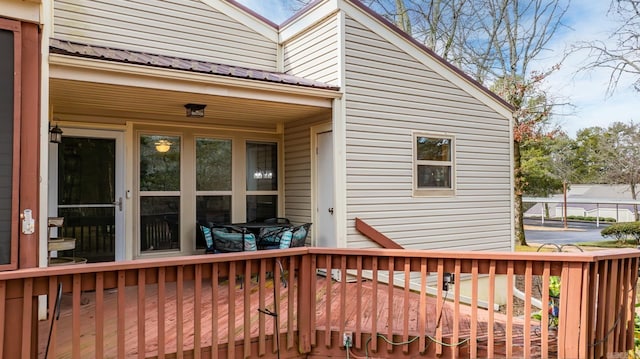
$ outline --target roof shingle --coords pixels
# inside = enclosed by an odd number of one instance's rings
[[[213,63],[204,61],[152,54],[135,51],[111,48],[56,39],[50,39],[50,53],[120,62],[157,67],[232,77],[290,85],[331,90],[339,90],[339,87],[318,81],[308,79],[287,74]]]

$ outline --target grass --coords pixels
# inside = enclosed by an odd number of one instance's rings
[[[530,246],[516,245],[515,247],[515,251],[518,252],[551,252],[555,251],[556,248],[552,246],[544,246],[542,249],[538,250],[538,246]]]
[[[639,246],[634,239],[630,239],[620,243],[614,240],[593,241],[589,242],[583,242],[577,243],[578,246],[585,250],[610,249],[615,248],[636,248]],[[529,246],[515,245],[515,252],[552,252],[557,251],[556,247],[552,245],[545,245],[540,250],[538,246]]]
[[[636,248],[638,245],[634,239],[628,239],[621,243],[614,240],[608,240],[588,242],[582,242],[578,244],[581,246],[589,247],[612,248]]]

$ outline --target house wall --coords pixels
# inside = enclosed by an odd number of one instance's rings
[[[454,247],[470,250],[511,250],[510,121],[400,49],[347,15],[345,44],[346,68],[346,102],[347,234],[349,247],[371,247],[371,242],[354,229],[354,220],[357,216],[407,249],[450,249]],[[444,133],[455,136],[456,195],[448,197],[412,197],[413,158],[413,131],[432,133]]]
[[[199,1],[193,0],[173,1],[141,0],[55,0],[54,5],[55,24],[53,37],[59,39],[157,54],[265,70],[275,71],[277,62],[277,47],[275,42],[221,12]]]
[[[339,45],[339,18],[337,14],[328,18],[283,44],[284,71],[289,74],[319,81],[336,86],[340,86],[340,73],[338,43]]]
[[[290,219],[293,223],[299,224],[312,222],[311,195],[312,197],[311,142],[311,134],[310,130],[312,126],[325,122],[330,121],[330,118],[324,118],[321,117],[313,119],[305,119],[285,124],[284,137],[285,193],[285,216]]]

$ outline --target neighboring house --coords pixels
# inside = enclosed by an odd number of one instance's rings
[[[235,223],[286,216],[296,223],[313,222],[310,245],[361,248],[377,246],[355,229],[354,218],[360,218],[406,249],[512,250],[513,232],[511,107],[505,102],[356,0],[318,0],[279,27],[232,0],[123,0],[118,2],[85,0],[28,1],[12,0],[0,3],[0,40],[3,136],[0,164],[9,171],[2,171],[1,269],[47,265],[47,217],[65,217],[65,224],[56,235],[78,238],[76,252],[93,260],[121,260],[198,253],[195,222]],[[61,144],[49,143],[47,131],[58,126],[63,131]],[[35,227],[18,220],[30,208]],[[186,104],[204,105],[189,108],[195,112],[186,117]]]
[[[628,185],[588,184],[572,184],[567,192],[567,216],[583,216],[607,218],[612,218],[619,222],[624,222],[635,221],[635,211],[633,203],[636,202],[640,205],[640,202],[633,199]],[[543,212],[543,207],[546,202],[549,217],[554,218],[562,218],[564,212],[563,208],[564,198],[563,194],[556,194],[547,199],[532,198],[524,200],[535,204],[525,212],[525,217],[540,217]]]

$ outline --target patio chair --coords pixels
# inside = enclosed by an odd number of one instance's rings
[[[215,249],[214,244],[212,230],[207,226],[198,224],[197,227],[197,232],[196,241],[197,243],[201,241],[204,242],[205,248],[205,253],[215,253]]]
[[[274,226],[272,227],[265,227],[261,228],[258,238],[258,249],[263,250],[274,249],[278,249],[289,248],[291,243],[292,233],[290,226]]]
[[[216,228],[213,229],[213,244],[215,253],[224,253],[248,251],[256,251],[257,249],[256,237],[253,233],[249,233],[245,228],[240,228],[232,226],[226,226],[226,229]]]
[[[307,237],[312,223],[306,223],[301,225],[300,225],[291,229],[292,234],[292,238],[291,242],[290,247],[300,247],[305,246]]]

